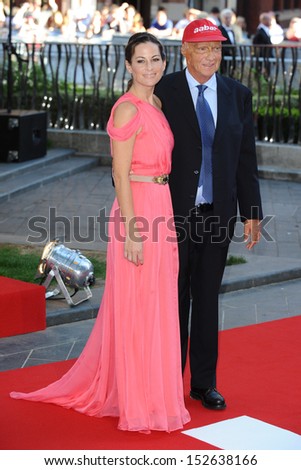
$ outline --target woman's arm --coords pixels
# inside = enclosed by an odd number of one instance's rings
[[[130,261],[138,265],[143,263],[143,252],[142,241],[136,223],[131,187],[129,177],[134,146],[136,137],[140,129],[128,139],[124,141],[112,140],[113,162],[113,175],[117,199],[121,210],[121,214],[124,219],[126,237],[124,249],[124,256]],[[119,128],[124,126],[134,117],[137,112],[137,108],[130,102],[122,102],[115,110],[113,118],[115,128]]]

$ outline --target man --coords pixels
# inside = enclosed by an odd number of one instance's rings
[[[235,35],[232,27],[234,22],[235,22],[235,14],[231,9],[227,8],[222,10],[220,15],[221,19],[221,24],[219,27],[222,33],[226,40],[224,44],[235,45],[236,41]]]
[[[225,39],[222,50],[222,55],[223,59],[221,63],[221,73],[227,73],[232,76],[235,69],[235,62],[236,48],[234,47],[236,44],[236,39],[233,27],[233,23],[235,22],[235,13],[231,9],[227,8],[221,11],[220,16],[221,20],[221,24],[219,27],[220,30]]]
[[[191,374],[191,397],[200,400],[205,407],[216,410],[224,409],[226,405],[224,397],[216,389],[216,370],[218,351],[218,296],[226,261],[229,243],[233,235],[238,203],[244,226],[244,238],[250,250],[259,240],[260,234],[259,226],[262,215],[261,202],[258,179],[252,109],[252,98],[250,90],[235,80],[217,74],[222,56],[221,45],[224,38],[217,26],[205,19],[193,21],[185,28],[182,41],[182,52],[188,65],[185,70],[164,76],[155,89],[159,97],[175,138],[170,179],[170,186],[178,238],[180,266],[179,275],[179,306],[183,371],[185,366],[188,350]],[[208,136],[203,128],[205,112],[199,114],[200,98],[198,87],[201,83],[207,86],[204,95],[214,119],[215,132],[211,152],[212,174],[204,172],[201,163],[208,163],[208,148],[202,147],[202,138],[208,144]],[[189,319],[191,298],[190,344],[189,342]],[[210,201],[210,188],[212,192]]]
[[[258,72],[263,74],[268,77],[270,73],[271,65],[269,59],[273,57],[273,48],[269,46],[273,45],[272,44],[270,34],[272,20],[271,19],[271,15],[268,13],[261,13],[259,17],[259,24],[257,28],[256,32],[253,38],[252,42],[255,47],[255,54],[257,58],[256,67]],[[262,45],[264,47],[258,47]]]
[[[161,38],[164,37],[170,36],[172,33],[173,28],[173,24],[172,20],[169,19],[167,15],[167,11],[165,7],[159,6],[157,12],[155,19],[152,21],[151,26],[148,30],[150,33]]]
[[[221,10],[217,7],[212,7],[207,18],[207,19],[211,21],[217,26],[221,26],[220,11]]]
[[[265,12],[267,13],[261,13],[259,17],[259,24],[258,26],[255,34],[252,41],[254,45],[270,45],[272,44],[270,34],[271,27],[272,21],[270,13]]]

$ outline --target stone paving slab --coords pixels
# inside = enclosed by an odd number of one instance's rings
[[[295,182],[260,179],[264,215],[269,218],[266,228],[267,234],[251,252],[246,251],[244,243],[231,242],[229,253],[247,258],[247,264],[227,267],[224,275],[220,306],[220,329],[226,329],[301,314],[301,183]],[[21,194],[10,201],[0,204],[0,243],[29,244],[28,237],[34,237],[32,243],[43,248],[47,240],[36,239],[29,225],[33,217],[44,217],[45,223],[49,221],[49,209],[54,208],[56,217],[64,217],[72,222],[74,217],[79,217],[82,231],[87,230],[90,239],[76,240],[72,232],[70,239],[63,243],[70,247],[98,252],[106,250],[105,231],[100,233],[99,226],[93,224],[102,209],[109,213],[115,194],[112,185],[110,167],[100,167],[54,182],[47,186]],[[41,332],[0,339],[0,370],[18,367],[25,367],[54,360],[63,360],[77,356],[85,343],[97,314],[103,291],[103,283],[92,289],[92,298],[75,307],[69,307],[65,300],[47,300],[47,312],[48,324],[53,326]],[[66,236],[66,227],[53,223],[57,235]]]
[[[0,371],[32,366],[76,358],[81,352],[89,336],[94,324],[95,319],[72,322],[60,324],[39,332],[0,339]],[[301,315],[301,279],[285,282],[260,286],[221,294],[220,299],[220,312],[219,327],[220,331],[255,324]],[[97,299],[95,295],[95,305]]]

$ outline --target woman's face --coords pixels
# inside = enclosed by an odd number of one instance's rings
[[[126,68],[132,76],[133,84],[137,84],[152,87],[156,85],[161,78],[165,69],[166,62],[162,59],[158,45],[151,42],[147,42],[136,45],[131,62],[126,61]]]

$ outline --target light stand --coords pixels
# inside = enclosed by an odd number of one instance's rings
[[[92,293],[90,287],[95,283],[94,270],[92,263],[78,250],[74,250],[67,248],[56,239],[46,245],[39,263],[37,271],[36,278],[42,278],[42,284],[46,289],[46,299],[53,298],[62,293],[69,305],[74,306],[92,297]],[[68,288],[73,288],[75,294],[82,288],[87,296],[76,301],[73,300],[69,292]],[[51,291],[47,291],[54,277],[57,282],[58,287]]]

